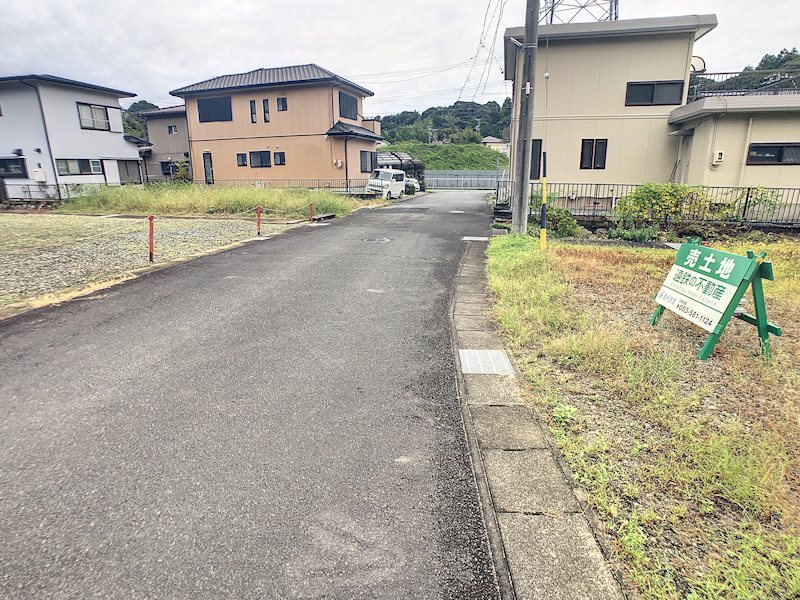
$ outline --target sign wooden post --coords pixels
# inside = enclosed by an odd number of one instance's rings
[[[762,355],[767,358],[771,357],[771,346],[769,334],[781,336],[781,329],[768,321],[761,279],[774,280],[772,263],[765,260],[766,253],[756,254],[749,250],[746,257],[724,252],[703,246],[697,238],[681,245],[671,270],[655,298],[658,305],[650,321],[651,325],[657,324],[665,309],[669,310],[708,331],[710,335],[697,356],[703,361],[709,358],[722,333],[732,317],[736,317],[756,327],[760,338]],[[739,309],[739,304],[749,286],[752,286],[755,315],[751,315]]]

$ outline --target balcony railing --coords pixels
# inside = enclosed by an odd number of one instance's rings
[[[800,94],[800,70],[748,70],[739,72],[691,74],[688,96],[688,102],[712,96],[780,95],[793,94]]]

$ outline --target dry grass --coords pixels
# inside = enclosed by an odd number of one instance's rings
[[[291,189],[259,189],[251,187],[214,187],[191,184],[180,184],[166,183],[143,186],[104,186],[91,189],[84,195],[67,201],[58,211],[67,213],[184,215],[233,214],[249,210],[259,205],[263,208],[265,217],[306,218],[309,213],[308,205],[314,203],[316,214],[333,213],[339,216],[349,215],[356,208],[370,204],[352,197],[323,190]]]
[[[647,321],[655,306],[652,299],[675,257],[672,251],[556,244],[543,256],[532,239],[508,237],[494,240],[490,249],[490,283],[496,296],[496,315],[525,373],[529,390],[600,517],[618,560],[638,594],[650,598],[788,598],[800,596],[800,500],[800,412],[800,350],[797,314],[800,310],[800,242],[786,239],[766,243],[728,242],[714,246],[736,252],[767,249],[774,262],[777,282],[765,282],[769,318],[783,327],[785,336],[774,341],[774,359],[768,363],[760,358],[758,338],[753,327],[736,320],[727,328],[711,360],[702,363],[694,358],[706,335],[668,312],[655,329]]]

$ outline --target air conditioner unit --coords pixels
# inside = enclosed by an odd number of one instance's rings
[[[724,151],[720,150],[715,150],[713,156],[712,165],[717,165],[721,164],[724,160]]]

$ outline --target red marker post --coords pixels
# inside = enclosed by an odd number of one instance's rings
[[[314,209],[314,205],[313,203],[309,205],[309,222],[313,222],[313,215]]]
[[[257,224],[257,236],[261,236],[261,214],[262,210],[261,206],[257,206],[256,208]]]
[[[149,215],[148,219],[149,221],[149,262],[152,263],[154,259],[154,215]]]

